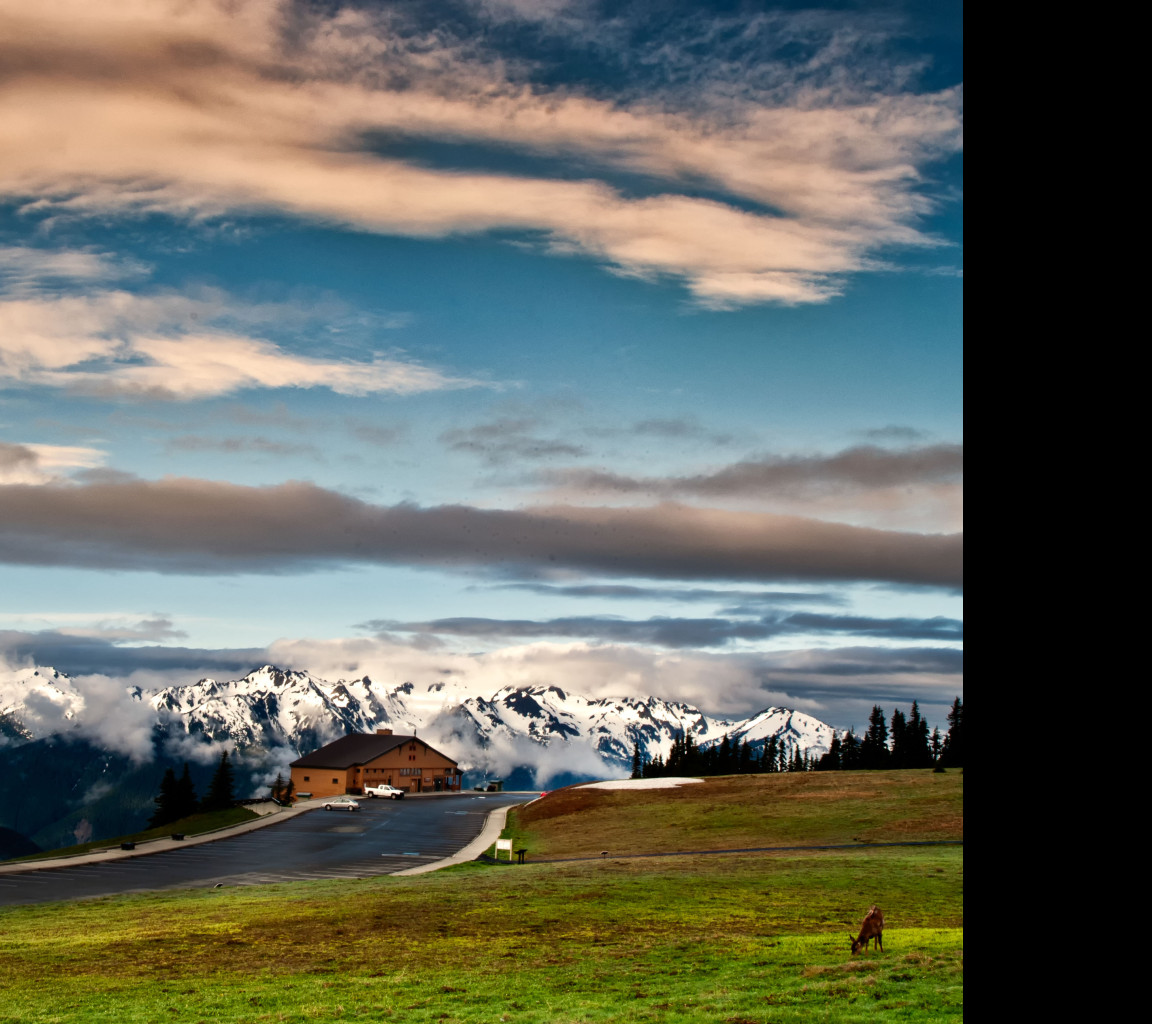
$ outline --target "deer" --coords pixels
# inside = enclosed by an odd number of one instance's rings
[[[882,935],[884,924],[882,911],[874,904],[865,916],[858,936],[854,939],[849,932],[851,943],[851,951],[854,955],[862,949],[868,950],[870,941],[874,940],[879,949],[883,953]]]

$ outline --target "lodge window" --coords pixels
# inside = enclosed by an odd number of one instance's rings
[[[310,781],[310,777],[308,776],[304,776],[302,780],[306,782]]]
[[[332,781],[333,784],[338,784],[339,781],[338,778],[333,778]]]

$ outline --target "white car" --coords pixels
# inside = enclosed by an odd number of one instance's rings
[[[337,810],[358,811],[361,805],[355,800],[349,797],[340,797],[325,803],[323,807],[327,810]]]
[[[382,797],[380,798],[401,799],[405,796],[405,791],[387,784],[382,784],[375,786],[364,785],[364,794],[370,798]]]

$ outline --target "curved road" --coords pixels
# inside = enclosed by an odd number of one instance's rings
[[[394,873],[450,857],[479,835],[491,810],[525,801],[525,794],[467,794],[402,800],[360,799],[361,811],[353,813],[316,809],[246,833],[192,846],[141,856],[0,875],[0,907],[165,889],[257,884],[321,878],[359,878]]]

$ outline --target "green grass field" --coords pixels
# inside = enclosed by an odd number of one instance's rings
[[[471,864],[423,876],[165,893],[0,911],[0,1022],[296,1022],[337,1020],[549,1024],[574,1022],[764,1024],[809,1021],[959,1021],[962,1017],[962,847],[920,847],[759,855],[740,854],[493,866]],[[848,935],[873,901],[886,911],[885,952],[849,956]],[[793,816],[811,814],[818,801],[798,802]],[[537,821],[537,842],[548,830]]]
[[[615,854],[661,853],[682,850],[741,849],[750,847],[963,839],[963,775],[959,772],[937,773],[926,771],[831,772],[718,777],[666,790],[598,790],[579,786],[559,790],[513,814],[514,839],[532,855],[546,857],[597,855],[605,850]]]

